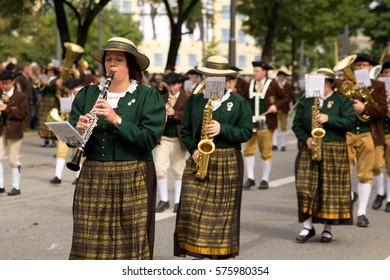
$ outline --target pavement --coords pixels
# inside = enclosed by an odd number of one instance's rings
[[[244,191],[242,200],[241,219],[240,254],[237,260],[383,260],[390,259],[390,234],[389,225],[390,213],[384,212],[384,206],[379,210],[372,210],[371,205],[375,195],[375,188],[372,192],[367,213],[370,223],[368,228],[359,228],[355,225],[334,227],[333,231],[334,239],[330,244],[324,244],[319,242],[322,225],[316,225],[317,235],[304,244],[298,244],[293,241],[301,228],[297,218],[297,206],[293,170],[296,153],[296,140],[292,133],[288,134],[287,152],[275,151],[269,189]],[[65,167],[61,185],[51,185],[49,181],[54,177],[56,149],[51,147],[40,148],[40,140],[36,133],[30,132],[25,135],[21,150],[22,173],[21,178],[21,195],[11,197],[0,193],[0,260],[68,260],[72,235],[72,205],[74,186],[71,184],[76,174]],[[173,234],[176,215],[169,209],[156,215],[155,260],[183,260],[173,256]],[[3,160],[6,188],[10,191],[11,175],[7,162],[8,158]],[[172,183],[168,193],[173,202],[174,192]],[[258,185],[262,173],[258,171],[255,179]],[[256,170],[261,170],[260,163],[256,161]],[[173,182],[171,173],[168,181]]]

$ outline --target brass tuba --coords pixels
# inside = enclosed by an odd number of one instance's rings
[[[77,75],[77,71],[75,74],[75,70],[79,71],[73,67],[74,62],[76,58],[79,54],[84,53],[84,48],[77,44],[69,42],[64,42],[64,47],[66,48],[66,52],[65,57],[63,61],[61,75],[61,77],[64,82],[68,81],[71,77],[72,72],[76,77]]]
[[[314,98],[314,102],[312,106],[312,129],[311,134],[313,138],[312,156],[312,160],[315,161],[321,161],[322,157],[322,138],[325,136],[326,132],[322,127],[322,126],[316,119],[317,115],[320,113],[319,108],[319,100],[318,98]]]
[[[349,80],[350,82],[344,84],[339,88],[337,90],[346,96],[350,98],[350,100],[356,99],[360,101],[365,105],[370,104],[374,104],[376,103],[372,96],[367,87],[358,87],[352,67],[352,65],[358,55],[351,55],[346,57],[340,61],[334,66],[333,70],[336,72],[342,71],[344,77],[344,81]],[[363,122],[367,122],[371,120],[371,116],[364,112],[362,113],[356,114],[358,119]]]

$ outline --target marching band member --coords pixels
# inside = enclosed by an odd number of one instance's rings
[[[69,122],[83,136],[85,129],[93,129],[84,149],[85,160],[75,190],[73,206],[73,235],[70,259],[121,259],[146,260],[153,259],[156,192],[156,178],[152,152],[162,135],[165,124],[165,108],[162,98],[156,89],[142,84],[142,73],[151,63],[144,54],[139,53],[133,42],[120,36],[109,39],[103,49],[90,51],[90,55],[104,66],[104,72],[114,74],[111,84],[92,85],[84,87],[77,93],[72,105]],[[103,89],[108,87],[107,99],[99,97]],[[97,127],[89,128],[90,121],[97,119]]]
[[[20,187],[21,168],[20,155],[20,149],[24,135],[25,121],[28,117],[29,109],[28,99],[27,95],[17,90],[15,84],[15,78],[20,75],[8,70],[4,70],[0,75],[0,79],[3,91],[2,101],[0,105],[0,185],[0,193],[5,193],[3,167],[2,161],[4,157],[7,148],[9,152],[9,163],[11,167],[12,183],[12,188],[8,195],[12,196],[21,194]]]
[[[390,89],[386,84],[387,98],[387,115],[383,121],[383,125],[385,136],[385,153],[384,157],[386,169],[384,176],[376,176],[378,177],[375,181],[376,192],[377,194],[372,206],[374,210],[381,209],[383,201],[387,198],[387,204],[386,202],[385,212],[390,212],[390,117],[389,119],[390,113]],[[385,62],[382,66],[381,75],[383,78],[390,79],[390,62]],[[385,189],[384,182],[383,177],[386,177],[386,192]]]
[[[274,132],[272,143],[272,150],[278,150],[278,137],[280,134],[280,141],[281,151],[286,151],[286,143],[287,129],[288,115],[290,108],[290,103],[294,103],[294,94],[295,90],[293,86],[289,80],[287,80],[287,76],[292,76],[284,71],[280,70],[277,73],[277,83],[279,87],[283,89],[289,95],[291,102],[283,106],[277,113],[278,122],[280,125],[280,133],[277,128]]]
[[[286,92],[278,86],[276,82],[267,77],[267,71],[273,68],[261,60],[252,62],[253,68],[253,78],[250,83],[249,89],[246,93],[246,98],[252,106],[253,118],[254,124],[257,124],[259,120],[257,118],[266,114],[266,123],[265,127],[259,128],[255,128],[251,138],[246,143],[243,151],[246,174],[247,174],[247,180],[244,186],[244,190],[248,190],[253,186],[255,186],[254,169],[255,161],[256,143],[258,146],[260,151],[262,171],[262,179],[258,188],[261,189],[268,189],[269,185],[268,184],[271,168],[272,148],[271,150],[273,132],[277,127],[277,111],[285,105],[289,103],[290,98]]]
[[[180,125],[183,117],[185,105],[188,98],[188,96],[182,88],[183,83],[186,79],[186,77],[177,73],[171,73],[166,75],[164,80],[169,92],[162,95],[163,98],[166,105],[166,113],[167,119],[164,132],[159,144],[156,146],[155,155],[155,161],[157,180],[157,188],[160,196],[160,200],[156,208],[156,212],[162,212],[170,206],[168,196],[168,177],[167,175],[171,162],[175,177],[174,183],[175,193],[175,202],[173,210],[176,214],[179,203],[183,172],[185,167],[186,149],[180,138]]]
[[[298,202],[298,221],[303,224],[303,228],[296,238],[296,242],[303,243],[316,234],[312,223],[320,223],[324,224],[320,242],[327,243],[332,241],[332,225],[353,225],[352,214],[352,205],[350,197],[351,191],[351,180],[349,172],[348,152],[346,142],[346,132],[352,128],[355,120],[355,114],[352,106],[347,97],[333,91],[335,75],[331,69],[322,68],[317,72],[325,77],[324,97],[317,99],[318,105],[314,104],[316,97],[300,98],[294,120],[292,129],[301,144],[296,160],[295,167],[296,187]],[[321,139],[322,144],[312,136],[313,122],[322,127],[325,131]],[[313,152],[318,154],[313,160]],[[318,113],[313,112],[317,109]]]
[[[371,85],[367,89],[368,94],[373,98],[374,102],[364,103],[358,99],[353,99],[353,108],[358,116],[363,114],[370,117],[370,121],[365,121],[357,118],[355,123],[351,131],[347,133],[347,140],[350,168],[351,174],[356,161],[357,165],[357,173],[358,181],[357,190],[358,194],[357,227],[368,227],[369,222],[366,216],[366,209],[370,196],[372,185],[373,175],[378,175],[384,167],[380,160],[376,161],[375,159],[383,158],[385,138],[383,129],[382,118],[386,116],[387,110],[386,93],[384,83],[371,79]],[[375,63],[368,54],[362,53],[358,53],[352,64],[355,70],[365,69],[369,72]],[[343,87],[352,81],[344,81]],[[356,200],[356,196],[352,199]]]
[[[250,107],[244,98],[231,93],[235,80],[235,71],[229,69],[228,60],[220,56],[212,56],[207,59],[206,65],[197,69],[208,75],[206,79],[225,76],[226,82],[221,79],[221,83],[217,83],[219,96],[206,99],[207,79],[206,83],[206,89],[201,93],[190,96],[187,102],[182,122],[181,131],[182,140],[191,156],[187,161],[183,176],[183,181],[174,237],[174,255],[182,257],[189,255],[196,258],[225,259],[239,255],[240,215],[243,175],[243,166],[241,150],[241,144],[250,138],[252,128]],[[201,138],[206,135],[213,138],[215,149],[209,156],[208,168],[205,169],[205,160],[206,154],[200,152],[198,144]],[[207,177],[197,176],[198,171],[207,172]]]

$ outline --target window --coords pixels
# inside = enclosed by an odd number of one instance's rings
[[[188,63],[189,67],[193,67],[197,66],[197,55],[193,54],[190,54],[188,58],[189,58],[189,59]]]
[[[111,7],[119,11],[120,11],[120,1],[118,0],[112,0],[112,4]]]
[[[246,66],[247,61],[246,63],[246,61],[247,59],[245,55],[239,55],[238,58],[238,67],[243,68],[247,67]]]
[[[122,13],[126,14],[130,14],[131,12],[131,1],[129,0],[124,0],[123,3],[123,8]]]
[[[261,61],[261,56],[255,56],[254,61]]]
[[[225,42],[223,43],[229,42],[230,34],[230,29],[222,29],[222,31],[221,42]]]
[[[155,66],[162,66],[163,64],[163,55],[161,54],[155,54],[154,56]]]
[[[229,19],[230,17],[230,6],[224,5],[222,7],[222,19]]]
[[[246,40],[245,36],[245,32],[241,29],[242,30],[238,30],[238,42],[240,43],[244,43],[246,42],[245,38]]]
[[[180,64],[180,60],[179,55],[177,55],[175,65],[179,66]]]

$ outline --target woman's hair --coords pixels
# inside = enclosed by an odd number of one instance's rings
[[[138,63],[135,58],[135,56],[127,52],[124,52],[125,54],[127,66],[129,70],[129,78],[138,81],[139,83],[143,83],[143,78],[141,69]],[[105,51],[102,58],[103,64],[104,64],[106,56],[106,51]],[[106,75],[106,71],[105,67],[103,67],[104,75]]]

